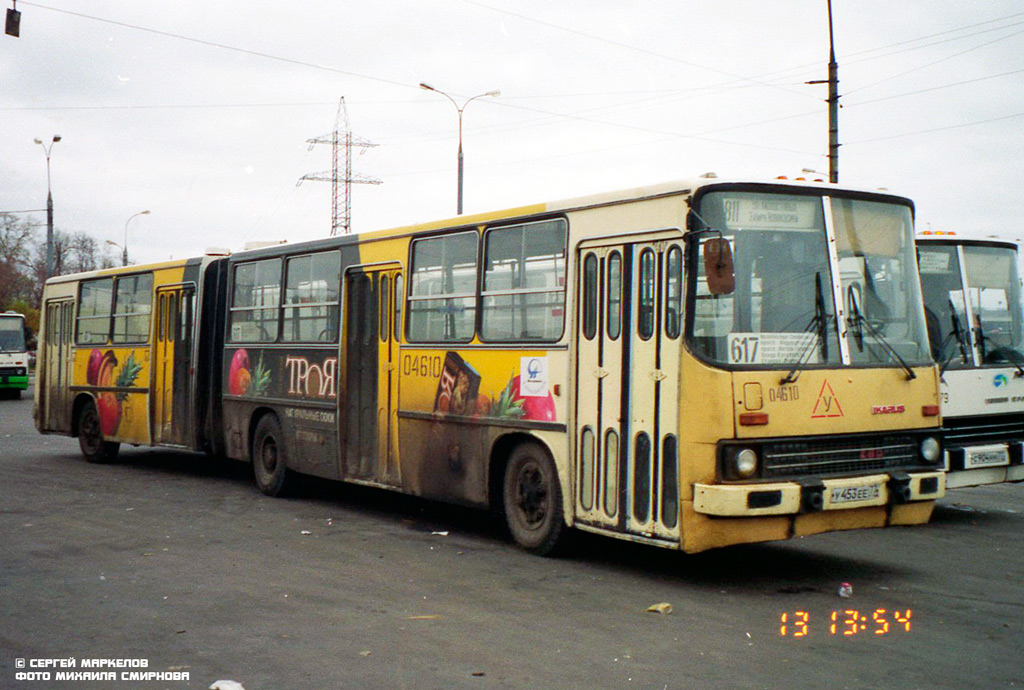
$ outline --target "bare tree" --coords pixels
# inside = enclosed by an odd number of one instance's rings
[[[20,221],[12,214],[0,213],[0,310],[7,310],[17,300],[24,300],[30,298],[32,291],[32,282],[29,276],[31,263],[32,227],[27,221]]]
[[[113,257],[107,252],[102,250],[100,245],[93,237],[82,231],[71,233],[55,229],[53,236],[54,275],[63,275],[96,270],[116,266]],[[33,304],[40,305],[43,287],[46,277],[46,241],[35,242],[30,271],[34,283],[33,290]]]

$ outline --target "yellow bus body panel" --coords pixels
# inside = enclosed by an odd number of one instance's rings
[[[72,388],[76,396],[84,392],[89,394],[95,401],[104,439],[108,441],[147,445],[153,442],[151,430],[151,394],[160,394],[152,388],[153,376],[151,360],[156,327],[155,322],[156,308],[155,297],[151,307],[148,337],[146,343],[116,344],[109,341],[103,344],[76,345],[73,352]],[[145,268],[153,272],[153,295],[162,286],[182,282],[185,262],[169,262]],[[132,267],[124,269],[103,271],[90,274],[90,278],[108,275],[136,274],[140,272]]]

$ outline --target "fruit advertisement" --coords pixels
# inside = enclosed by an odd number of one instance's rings
[[[75,384],[93,389],[102,433],[105,438],[116,440],[121,439],[139,442],[149,442],[148,416],[149,350],[145,348],[134,349],[130,348],[94,348],[87,351],[82,349],[76,353]]]
[[[555,400],[548,385],[544,382],[542,394],[529,394],[521,384],[522,377],[528,374],[519,371],[521,359],[546,360],[545,354],[523,359],[518,352],[509,362],[507,353],[481,353],[476,356],[481,362],[479,370],[467,360],[469,356],[450,351],[445,354],[436,383],[433,412],[438,415],[456,415],[477,418],[495,418],[509,421],[513,420],[547,422],[557,421],[557,410]],[[494,373],[487,375],[481,374],[480,370]],[[489,361],[501,358],[501,363]]]

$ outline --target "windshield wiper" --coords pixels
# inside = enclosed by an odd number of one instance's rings
[[[989,351],[987,347],[987,337],[985,335],[980,313],[977,318],[978,324],[976,331],[981,357],[981,362],[985,364],[998,362],[997,357],[1002,357],[1015,367],[1015,378],[1019,378],[1024,377],[1024,369],[1021,365],[1020,353],[1009,347],[1004,348],[1000,347]]]
[[[957,342],[960,355],[963,362],[967,362],[969,358],[967,345],[964,336],[964,332],[954,305],[951,299],[949,302],[952,330],[946,337],[940,347],[940,352],[945,352],[946,347],[951,337],[955,337]],[[939,366],[940,379],[952,361],[954,353],[950,353]]]
[[[897,360],[907,375],[907,380],[915,379],[916,375],[908,364],[878,330],[862,315],[858,306],[855,294],[851,291],[849,295],[851,317],[854,321],[851,325],[855,330],[855,336],[857,340],[859,349],[862,350],[863,334],[864,328],[888,354]]]
[[[1003,348],[999,350],[1010,361],[1008,362],[1014,366],[1016,370],[1014,374],[1015,378],[1019,378],[1024,377],[1024,367],[1022,367],[1022,361],[1021,354],[1016,350],[1012,348]]]
[[[828,344],[827,340],[829,316],[826,312],[820,273],[815,273],[815,313],[803,332],[806,334],[814,331],[817,335],[823,361],[828,361]],[[780,386],[795,382],[799,376],[800,371],[813,349],[815,343],[813,339],[809,339],[802,349],[796,362],[793,367],[780,382]]]

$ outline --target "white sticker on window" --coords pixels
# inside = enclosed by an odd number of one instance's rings
[[[918,259],[920,272],[924,274],[945,273],[950,270],[950,263],[951,255],[946,252],[934,252],[920,251]]]
[[[813,333],[787,333],[751,332],[749,333],[731,333],[728,337],[728,364],[796,364],[802,357],[805,363],[820,363],[820,351],[817,345],[817,335]]]

